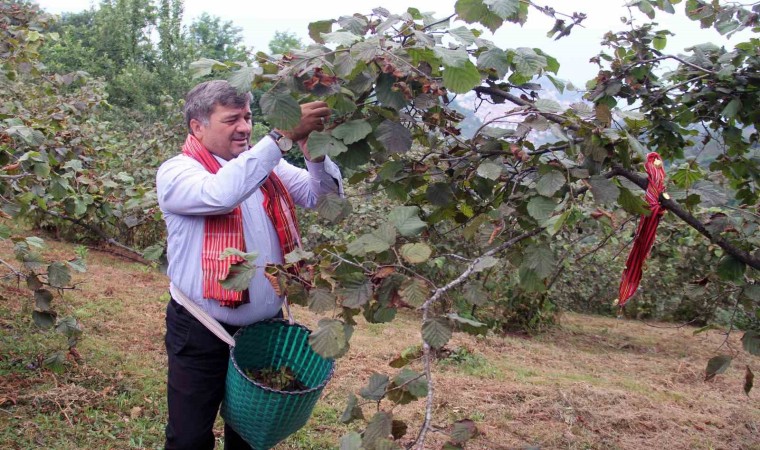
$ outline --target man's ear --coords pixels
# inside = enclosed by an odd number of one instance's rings
[[[198,139],[202,138],[204,127],[202,123],[199,120],[195,119],[191,119],[189,123],[190,130],[191,130],[193,135]]]

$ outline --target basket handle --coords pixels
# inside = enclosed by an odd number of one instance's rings
[[[290,325],[294,325],[295,321],[293,315],[289,306],[289,302],[288,301],[287,296],[285,296],[283,302],[284,307],[288,317],[288,321]]]
[[[212,317],[197,305],[194,301],[190,299],[172,283],[170,283],[170,291],[173,297],[180,299],[181,305],[209,330],[223,341],[232,347],[235,347],[235,340],[222,326],[217,320]]]

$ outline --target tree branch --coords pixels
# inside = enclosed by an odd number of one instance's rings
[[[122,256],[141,263],[146,265],[146,261],[143,256],[142,253],[132,248],[120,243],[106,234],[101,228],[95,225],[84,222],[82,220],[70,217],[51,210],[39,210],[54,217],[72,222],[94,233],[104,241],[109,244],[138,256],[136,257],[125,255]]]
[[[24,274],[20,272],[11,265],[5,261],[1,259],[0,258],[0,263],[8,268],[12,271],[14,275],[20,279],[25,277],[25,275]]]
[[[673,213],[678,217],[711,241],[722,248],[726,252],[736,259],[757,270],[760,270],[760,259],[737,247],[722,237],[712,233],[706,228],[704,224],[673,200],[661,194],[659,199],[662,206]],[[647,179],[619,165],[613,165],[612,174],[622,176],[646,190],[648,183]]]
[[[514,246],[521,241],[536,235],[543,231],[544,227],[539,227],[513,238],[486,252],[479,257],[473,260],[461,274],[454,280],[442,287],[435,290],[433,294],[421,307],[423,314],[423,322],[428,319],[429,310],[430,306],[440,299],[446,292],[464,283],[471,274],[475,272],[475,267],[486,257],[492,256]],[[423,358],[425,371],[425,375],[428,385],[428,393],[426,401],[426,408],[425,417],[417,438],[412,446],[419,450],[423,450],[426,435],[432,420],[434,389],[430,365],[431,361],[431,350],[429,345],[423,341]]]
[[[473,89],[477,94],[487,94],[493,96],[497,96],[509,101],[517,105],[523,106],[536,107],[532,102],[523,99],[510,93],[494,87],[492,86],[478,86]],[[580,128],[577,124],[570,123],[568,124],[566,119],[560,115],[549,113],[543,113],[539,112],[542,116],[551,121],[569,128],[577,132]]]

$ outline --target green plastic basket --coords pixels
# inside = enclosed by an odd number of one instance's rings
[[[235,346],[231,348],[226,384],[225,396],[221,410],[222,417],[244,440],[256,450],[269,449],[306,424],[323,389],[332,376],[334,369],[334,360],[323,358],[312,350],[308,342],[310,330],[302,325],[289,323],[281,319],[269,319],[242,328],[235,333]],[[300,381],[307,386],[307,390],[290,392],[273,389],[248,378],[243,371],[247,369],[279,368],[284,365],[289,367]]]

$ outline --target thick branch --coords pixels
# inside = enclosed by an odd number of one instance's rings
[[[491,86],[477,86],[473,90],[479,94],[485,94],[500,97],[513,103],[520,106],[525,106],[534,107],[535,105],[531,102],[523,99],[510,93]],[[559,115],[550,113],[538,113],[547,119],[551,121],[565,126],[576,131],[580,129],[579,125],[573,124],[568,124],[566,119]]]
[[[719,246],[727,253],[736,259],[757,270],[760,270],[760,260],[749,253],[737,247],[726,240],[722,236],[715,235],[708,230],[704,224],[673,200],[662,195],[659,200],[661,205],[666,209],[670,211],[693,228],[706,237],[712,242]],[[613,168],[612,174],[622,176],[646,190],[648,183],[646,178],[622,167],[616,164]]]
[[[138,257],[133,257],[126,255],[123,256],[136,261],[145,264],[146,262],[142,255],[142,253],[132,248],[120,243],[108,235],[98,226],[84,222],[78,219],[74,218],[49,210],[40,210],[47,214],[57,218],[63,219],[74,223],[83,227],[99,236],[102,240],[109,244],[122,249],[135,255]]]
[[[3,260],[1,259],[0,258],[0,263],[10,269],[16,277],[20,278],[24,278],[24,274],[20,272],[11,265]]]
[[[462,273],[454,280],[442,287],[435,290],[433,294],[421,307],[423,314],[423,321],[427,320],[430,306],[437,301],[447,292],[465,282],[469,276],[475,272],[475,268],[483,258],[492,256],[510,248],[523,240],[539,234],[544,228],[539,227],[513,238],[490,250],[472,261]],[[413,446],[419,450],[423,450],[426,435],[432,420],[434,389],[430,366],[431,360],[431,354],[430,347],[427,343],[423,343],[423,358],[425,370],[425,374],[428,385],[428,393],[426,401],[426,409],[425,418],[417,439]]]

